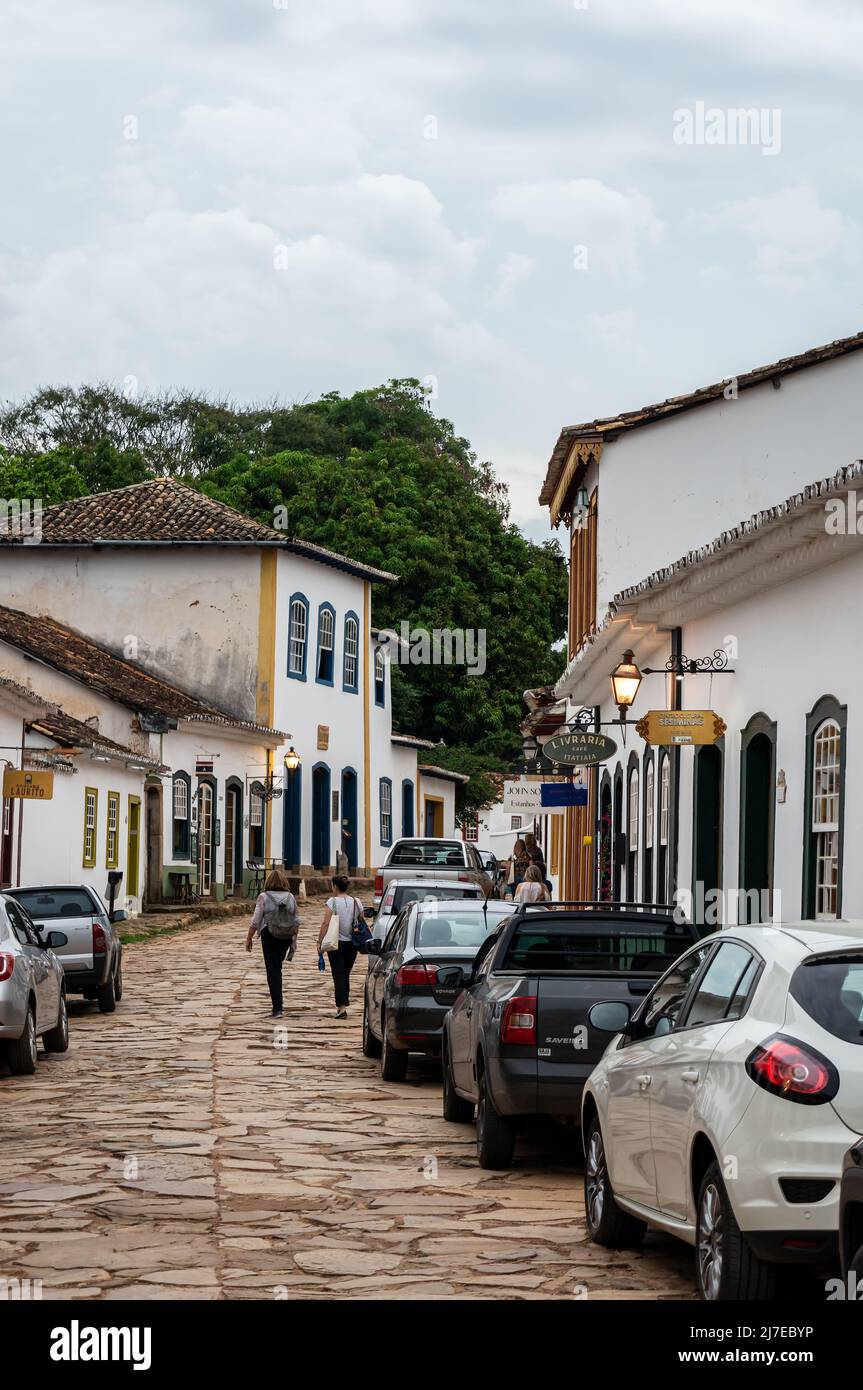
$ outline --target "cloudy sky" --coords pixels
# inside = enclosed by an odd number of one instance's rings
[[[136,379],[141,390],[178,385],[247,400],[296,400],[409,375],[434,381],[434,404],[510,484],[514,517],[531,536],[548,534],[536,497],[559,426],[657,400],[862,328],[859,124],[863,7],[852,0],[440,0],[5,0],[0,68],[5,193],[0,231],[0,397],[16,397],[48,382]],[[757,143],[730,143],[721,115],[734,107],[763,111]],[[685,116],[706,113],[686,144]]]

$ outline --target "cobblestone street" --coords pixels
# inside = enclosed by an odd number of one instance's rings
[[[642,1253],[605,1252],[585,1242],[578,1144],[572,1135],[554,1134],[541,1149],[522,1144],[513,1171],[493,1174],[477,1167],[473,1128],[443,1122],[438,1068],[420,1059],[411,1066],[407,1084],[386,1085],[359,1047],[364,961],[356,966],[350,1020],[334,1020],[330,977],[317,972],[314,945],[319,907],[306,906],[297,960],[285,969],[287,992],[284,1024],[269,1021],[262,958],[243,952],[245,917],[126,948],[124,998],[113,1016],[73,1001],[69,1053],[41,1058],[34,1078],[0,1076],[3,1139],[0,1151],[0,1274],[42,1280],[44,1298],[525,1298],[655,1299],[693,1297],[691,1253],[681,1245],[649,1235]]]

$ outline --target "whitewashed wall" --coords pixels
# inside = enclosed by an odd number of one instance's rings
[[[796,490],[860,457],[859,399],[863,393],[863,354],[858,353],[784,377],[778,391],[770,383],[741,392],[738,399],[710,404],[626,434],[604,447],[599,469],[598,570],[598,612],[601,617],[612,595],[704,544],[757,511],[776,504]]]

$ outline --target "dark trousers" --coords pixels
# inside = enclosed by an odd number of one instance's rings
[[[348,1007],[349,999],[349,979],[351,970],[358,954],[357,949],[351,941],[339,941],[338,951],[327,951],[333,978],[336,1008]]]
[[[268,986],[274,1011],[280,1011],[283,1005],[282,966],[291,944],[290,940],[274,938],[265,926],[260,933]]]

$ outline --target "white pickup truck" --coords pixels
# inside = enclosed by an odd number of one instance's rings
[[[408,879],[413,882],[445,883],[460,882],[476,884],[487,898],[491,896],[493,888],[491,875],[485,870],[475,848],[467,842],[453,838],[408,837],[397,840],[389,851],[384,866],[376,871],[374,882],[374,906],[378,907],[388,884],[395,879]]]

